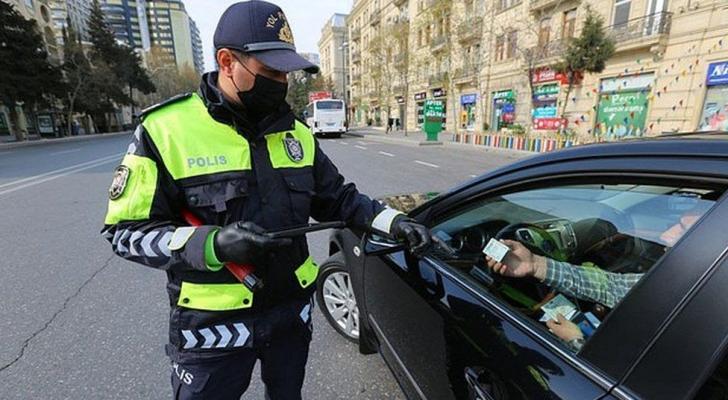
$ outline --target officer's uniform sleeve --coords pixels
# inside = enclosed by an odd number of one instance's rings
[[[120,166],[115,170],[113,182],[109,190],[109,201],[102,234],[110,243],[114,252],[125,259],[162,270],[213,270],[206,264],[205,249],[208,236],[217,227],[211,226],[191,227],[180,218],[177,189],[166,170],[152,141],[142,125],[139,125]]]
[[[315,195],[312,203],[311,212],[312,217],[318,221],[344,221],[352,227],[363,230],[373,229],[385,233],[390,233],[391,225],[395,218],[404,214],[399,211],[387,207],[380,202],[372,199],[358,191],[354,183],[345,183],[344,178],[332,162],[320,148],[316,140],[316,152],[314,160]]]

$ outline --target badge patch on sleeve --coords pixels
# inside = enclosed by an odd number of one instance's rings
[[[302,145],[300,141],[291,135],[290,131],[285,139],[283,139],[285,147],[286,152],[288,156],[292,161],[297,162],[301,162],[304,157],[304,153]]]
[[[129,168],[124,165],[120,165],[115,169],[112,183],[109,189],[109,197],[111,200],[115,200],[121,197],[126,189],[129,177],[131,172]]]

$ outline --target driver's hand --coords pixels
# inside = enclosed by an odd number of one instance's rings
[[[501,262],[497,262],[489,256],[486,256],[486,263],[488,267],[496,273],[504,276],[517,278],[533,276],[541,280],[545,279],[546,275],[546,263],[544,258],[534,255],[531,251],[518,241],[508,240],[501,240],[501,242],[508,246],[510,250]]]
[[[550,320],[546,321],[547,327],[558,337],[566,342],[569,342],[575,339],[583,339],[583,334],[579,327],[559,313],[557,316],[557,320]]]

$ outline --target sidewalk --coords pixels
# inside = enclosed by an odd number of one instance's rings
[[[365,138],[373,140],[413,145],[415,146],[432,145],[472,149],[479,151],[490,152],[495,152],[525,155],[533,155],[538,153],[526,151],[483,146],[476,146],[468,144],[459,143],[451,141],[451,133],[442,131],[439,135],[439,142],[426,142],[426,133],[420,130],[414,131],[408,131],[406,137],[403,130],[386,133],[384,127],[356,127],[350,129],[347,133],[347,135]]]
[[[15,140],[15,137],[11,135],[4,135],[0,136],[0,150],[10,149],[45,144],[58,143],[77,142],[95,139],[105,137],[110,137],[126,135],[130,135],[133,131],[123,131],[119,132],[82,135],[58,138],[44,138],[37,135],[31,135],[24,141],[19,142]]]

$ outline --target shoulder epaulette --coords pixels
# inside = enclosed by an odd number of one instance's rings
[[[181,100],[189,98],[194,93],[188,92],[171,97],[159,103],[153,105],[142,110],[139,115],[141,119],[142,119],[149,114],[168,105],[175,103]]]

